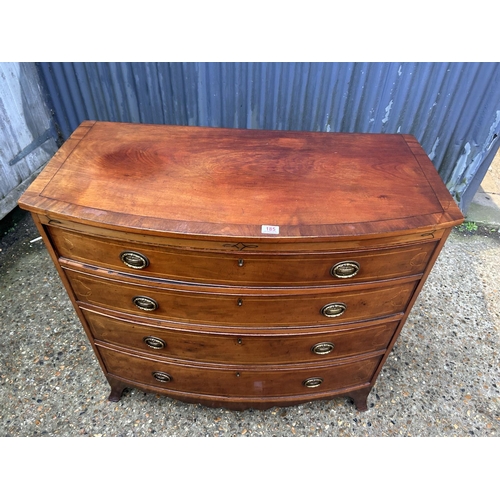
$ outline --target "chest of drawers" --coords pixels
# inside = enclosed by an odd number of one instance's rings
[[[185,401],[237,409],[283,406],[343,395],[351,398],[359,410],[366,409],[367,398],[452,227],[463,221],[463,217],[424,151],[411,135],[311,133],[87,122],[80,125],[18,202],[33,216],[111,388],[109,400],[118,401],[125,387],[135,387]]]

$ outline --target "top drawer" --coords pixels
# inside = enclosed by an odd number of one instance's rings
[[[209,251],[170,247],[164,247],[97,237],[48,226],[47,230],[59,256],[94,265],[133,274],[181,281],[216,284],[233,284],[255,286],[281,286],[334,285],[403,277],[422,273],[438,241],[436,240],[410,245],[385,248],[346,251],[305,253],[279,253],[243,251]]]

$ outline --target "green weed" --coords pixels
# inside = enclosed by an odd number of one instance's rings
[[[459,226],[458,229],[461,232],[465,232],[465,231],[469,232],[473,232],[477,231],[478,227],[476,223],[472,221],[466,221]]]

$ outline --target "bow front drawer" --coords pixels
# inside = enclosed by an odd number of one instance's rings
[[[337,324],[388,316],[404,311],[417,284],[415,280],[406,282],[396,281],[367,288],[346,287],[341,291],[334,291],[330,288],[277,289],[219,288],[171,284],[163,286],[145,286],[132,282],[100,277],[66,268],[66,274],[79,301],[135,315],[186,323],[234,326],[255,326],[270,327],[275,326]]]
[[[179,329],[143,320],[140,324],[131,317],[111,315],[104,312],[86,308],[82,310],[97,340],[159,356],[196,361],[236,364],[275,364],[305,362],[316,362],[357,355],[385,349],[388,345],[399,322],[395,320],[385,323],[353,328],[343,328],[335,330],[324,328],[305,329],[269,330],[240,331],[231,333],[223,332],[221,328],[212,328],[211,330]]]
[[[260,245],[251,245],[243,251],[230,251],[221,244],[221,251],[194,250],[187,248],[161,247],[86,235],[56,227],[48,227],[51,238],[60,256],[80,262],[142,276],[148,276],[180,281],[217,284],[235,284],[255,286],[273,286],[342,285],[367,281],[389,279],[422,273],[437,243],[433,240],[411,245],[395,246],[380,249],[287,253],[258,252],[254,248]]]
[[[243,396],[247,397],[308,395],[331,392],[347,386],[354,386],[369,383],[382,357],[380,352],[348,363],[322,364],[315,366],[294,365],[289,367],[272,366],[268,367],[256,366],[252,367],[235,365],[232,367],[217,365],[166,362],[158,359],[139,356],[133,352],[116,350],[100,344],[98,348],[109,374],[120,378],[167,391],[205,395]]]

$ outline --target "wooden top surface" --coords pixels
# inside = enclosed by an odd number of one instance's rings
[[[74,132],[22,197],[18,204],[23,208],[55,218],[77,220],[98,226],[127,228],[137,232],[147,231],[188,235],[252,238],[349,237],[449,227],[461,222],[463,217],[426,154],[415,139],[410,135],[290,132],[94,122],[86,121]],[[274,227],[276,234],[263,233],[262,225]]]

